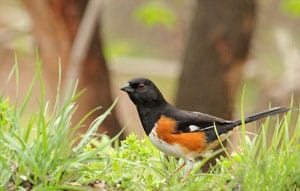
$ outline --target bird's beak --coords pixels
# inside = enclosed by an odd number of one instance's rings
[[[133,93],[134,91],[134,89],[129,85],[131,84],[127,83],[123,85],[123,86],[119,89],[128,93]]]

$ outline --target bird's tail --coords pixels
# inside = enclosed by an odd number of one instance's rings
[[[246,117],[244,120],[245,123],[249,123],[257,120],[268,116],[277,114],[284,113],[290,110],[290,108],[284,107],[277,107],[269,110],[254,114]],[[242,123],[242,121],[241,120],[238,120],[230,122],[228,124],[224,125],[224,124],[217,127],[217,135],[215,132],[211,135],[210,139],[214,141],[215,140],[217,139],[217,136],[228,135],[229,135],[232,130],[236,127],[241,125]],[[228,136],[222,136],[224,137],[220,139],[223,141]]]
[[[273,108],[269,110],[261,112],[248,116],[244,119],[244,122],[247,123],[255,121],[268,116],[277,114],[284,113],[290,110],[290,108],[284,107],[276,107],[274,108]],[[243,123],[242,122],[241,120],[237,120],[232,123],[233,126],[231,127],[233,128],[237,126],[239,126]]]

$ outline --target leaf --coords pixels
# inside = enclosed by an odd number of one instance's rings
[[[134,18],[141,23],[148,27],[153,27],[159,25],[166,26],[164,27],[170,28],[174,26],[175,24],[175,15],[173,11],[168,7],[167,8],[166,4],[158,1],[150,1],[144,3],[137,7],[133,14]]]
[[[300,17],[300,0],[284,0],[283,2],[282,0],[281,8],[287,13],[291,16],[296,17]]]
[[[77,146],[74,148],[74,152],[77,153],[83,149],[89,141],[90,140],[92,135],[96,132],[99,127],[99,126],[104,120],[111,112],[111,111],[116,104],[117,102],[117,98],[112,105],[111,105],[109,109],[107,109],[105,113],[96,118],[92,123],[89,129]]]

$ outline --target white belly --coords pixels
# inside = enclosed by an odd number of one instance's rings
[[[176,157],[181,157],[186,158],[186,155],[183,148],[180,145],[176,144],[169,144],[163,140],[158,138],[156,131],[157,126],[155,126],[152,130],[150,134],[149,133],[149,138],[152,144],[161,151],[165,153],[165,154],[172,155]]]

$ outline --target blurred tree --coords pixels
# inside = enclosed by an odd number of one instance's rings
[[[232,118],[234,97],[239,86],[243,67],[247,59],[249,51],[251,38],[254,30],[255,22],[255,0],[247,0],[243,1],[235,0],[217,1],[197,1],[197,5],[192,23],[190,36],[188,40],[183,63],[183,68],[179,83],[179,87],[177,97],[177,105],[180,107],[201,111],[220,116],[228,119]]]
[[[256,4],[255,0],[222,0],[212,1],[198,0],[195,7],[193,21],[192,19],[190,35],[188,39],[183,62],[183,69],[180,77],[177,96],[177,105],[182,108],[203,112],[222,117],[228,119],[232,118],[235,95],[239,87],[242,74],[242,70],[248,56],[251,40],[255,26],[256,16]]]
[[[23,1],[31,16],[33,23],[33,32],[39,48],[41,58],[44,63],[45,74],[47,79],[51,82],[52,90],[56,89],[58,73],[58,58],[60,58],[63,72],[62,76],[64,81],[65,74],[67,69],[74,66],[68,66],[70,59],[70,54],[74,40],[77,34],[79,25],[82,19],[85,10],[89,1],[83,0],[67,0],[63,1],[59,0],[47,0],[33,1],[25,0]],[[101,106],[105,109],[112,103],[109,75],[105,60],[103,54],[102,42],[99,31],[99,21],[93,32],[91,42],[88,46],[85,58],[84,58],[79,71],[79,89],[86,88],[86,92],[78,99],[79,107],[74,120],[78,120],[84,115],[96,107]],[[100,132],[107,131],[110,136],[116,135],[120,130],[120,126],[118,121],[114,112],[113,114],[105,120],[104,124],[99,129]],[[84,133],[92,121],[104,111],[103,108],[102,110],[94,112],[86,122],[86,126],[79,129],[79,133]]]
[[[300,84],[298,83],[300,80],[300,66],[299,62],[300,58],[300,41],[299,37],[300,27],[299,23],[300,15],[300,0],[268,0],[260,3],[260,12],[262,12],[258,22],[257,38],[255,40],[255,54],[257,58],[256,60],[259,64],[260,71],[256,75],[255,80],[258,80],[259,86],[257,100],[259,100],[259,104],[269,102],[273,105],[289,105],[291,96],[292,94],[294,103],[298,103],[300,100]]]

